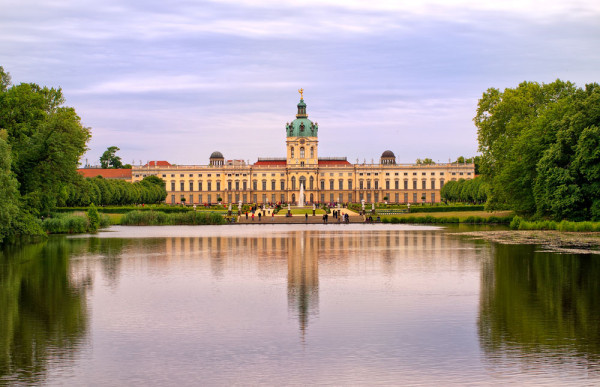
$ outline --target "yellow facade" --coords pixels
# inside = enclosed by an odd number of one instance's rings
[[[160,165],[156,163],[133,167],[132,181],[139,181],[150,175],[158,176],[166,181],[167,197],[166,202],[170,204],[215,204],[220,197],[225,204],[242,202],[246,204],[297,203],[301,184],[304,189],[306,203],[344,203],[357,202],[420,203],[440,202],[440,190],[444,183],[449,181],[474,178],[474,165],[453,163],[428,165],[406,164],[396,164],[395,156],[389,150],[383,153],[378,164],[351,164],[344,158],[318,158],[318,139],[316,135],[300,135],[298,130],[304,130],[304,122],[308,122],[306,133],[317,133],[318,124],[309,131],[308,126],[312,122],[307,120],[306,106],[301,99],[298,116],[302,121],[300,128],[293,129],[291,123],[286,126],[289,130],[286,140],[286,157],[275,159],[260,158],[252,166],[240,160],[226,161],[220,152],[213,152],[207,165]]]

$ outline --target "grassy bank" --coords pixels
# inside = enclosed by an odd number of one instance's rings
[[[488,216],[465,216],[461,217],[457,216],[441,216],[437,214],[438,216],[429,215],[425,216],[414,216],[410,215],[404,216],[386,216],[381,218],[381,223],[406,224],[453,224],[461,223],[472,224],[509,224],[513,217],[512,215],[506,216],[496,216],[492,215]]]
[[[205,225],[226,224],[226,219],[221,215],[216,213],[204,212],[194,212],[194,211],[182,213],[167,213],[160,211],[130,211],[122,216],[120,220],[121,225],[139,225],[143,226],[158,225]]]
[[[55,214],[52,216],[43,220],[42,227],[48,234],[72,234],[94,232],[94,230],[90,227],[90,223],[88,217],[82,213],[76,214]],[[104,214],[100,214],[100,228],[108,227],[111,223],[110,218]]]
[[[517,216],[515,216],[510,224],[511,229],[516,230],[553,230],[567,232],[600,232],[600,222],[591,222],[587,221],[583,222],[573,222],[564,220],[560,222],[546,220],[540,221],[527,221]]]

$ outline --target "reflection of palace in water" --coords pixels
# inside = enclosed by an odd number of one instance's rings
[[[304,333],[311,319],[319,315],[319,297],[320,269],[324,268],[330,273],[334,271],[336,275],[348,276],[376,270],[389,276],[401,269],[404,261],[410,260],[427,269],[436,270],[438,263],[435,258],[437,251],[443,251],[446,263],[448,258],[459,267],[473,264],[472,254],[469,259],[458,247],[459,243],[458,239],[446,237],[435,231],[403,231],[399,230],[377,231],[341,231],[333,228],[330,230],[310,230],[282,232],[270,235],[254,233],[244,234],[244,230],[238,235],[227,235],[204,237],[174,237],[165,239],[164,256],[169,260],[209,260],[212,274],[218,277],[243,269],[249,264],[256,264],[258,275],[273,277],[280,277],[287,266],[287,294],[289,311],[298,318],[300,330]]]

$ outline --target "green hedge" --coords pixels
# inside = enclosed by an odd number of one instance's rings
[[[226,223],[225,218],[220,214],[208,212],[196,212],[192,211],[183,213],[168,213],[161,211],[131,211],[123,215],[120,224],[123,225],[138,225],[142,226],[157,225],[203,225],[222,224]]]
[[[434,217],[429,215],[425,216],[393,217],[383,218],[381,223],[406,224],[412,224],[416,223],[425,224],[438,224],[455,223],[478,224],[507,224],[511,222],[512,218],[511,216],[507,217],[496,217],[494,216],[488,217],[470,216],[461,220],[459,217]]]

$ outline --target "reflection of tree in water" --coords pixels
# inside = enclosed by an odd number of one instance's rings
[[[121,256],[123,249],[126,244],[131,244],[132,240],[116,238],[89,238],[89,253],[94,254],[98,254],[102,257],[100,261],[103,274],[111,288],[117,286],[122,261]]]
[[[316,236],[306,238],[304,231],[299,233],[291,234],[288,240],[288,307],[291,312],[298,315],[301,333],[305,335],[310,316],[318,314],[319,301],[318,254],[318,250],[316,247]]]
[[[479,323],[480,343],[491,360],[513,355],[521,359],[537,360],[548,358],[577,360],[582,366],[600,371],[600,264],[597,256],[560,255],[551,253],[535,252],[535,246],[496,245],[493,261],[484,263],[482,274],[482,286]],[[544,352],[544,357],[534,354]]]
[[[73,358],[74,351],[79,348],[87,332],[88,314],[85,294],[90,284],[90,277],[74,279],[69,275],[69,256],[75,253],[81,253],[86,247],[87,241],[52,238],[44,243],[6,250],[0,257],[0,382],[38,383],[44,379],[49,358],[65,361]]]

